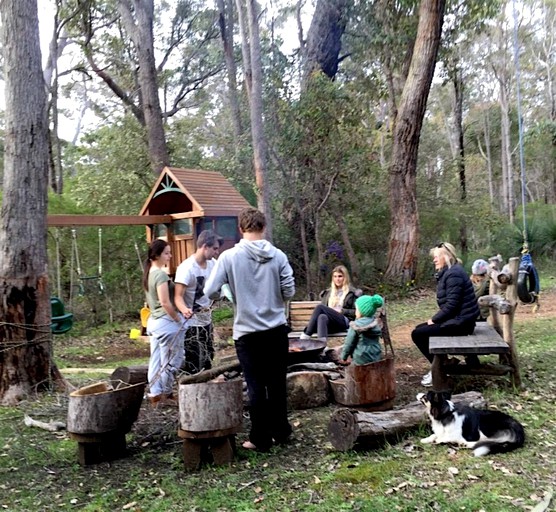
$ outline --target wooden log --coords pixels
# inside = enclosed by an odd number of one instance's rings
[[[211,382],[191,384],[179,384],[179,408],[180,428],[185,431],[197,432],[214,431],[232,428],[242,424],[243,418],[243,381],[239,379],[220,382]]]
[[[124,366],[116,368],[111,375],[110,379],[114,387],[117,388],[119,383],[134,384],[147,383],[148,365],[137,365],[135,366]]]
[[[106,382],[101,382],[78,389],[70,394],[69,399],[67,421],[67,428],[68,432],[87,435],[92,434],[103,434],[115,431],[126,433],[130,430],[132,425],[137,418],[143,397],[144,389],[144,384],[129,385],[115,390]]]
[[[400,409],[378,412],[364,412],[351,409],[339,409],[332,414],[328,428],[329,440],[336,450],[345,451],[353,449],[357,446],[368,447],[379,445],[387,440],[391,442],[396,440],[397,436],[429,422],[424,406],[419,402],[415,401]],[[482,408],[486,407],[486,401],[479,392],[468,392],[452,396],[452,402]]]
[[[335,402],[349,406],[367,406],[384,402],[392,402],[396,395],[396,386],[394,360],[393,357],[387,357],[381,360],[363,365],[350,364],[345,371],[345,378],[334,381],[330,383],[333,391]]]
[[[220,375],[227,372],[236,371],[241,370],[241,366],[238,361],[236,361],[226,364],[207,370],[202,371],[198,373],[191,375],[186,375],[182,376],[179,380],[179,385],[204,383],[214,379]]]
[[[512,304],[500,295],[488,295],[479,298],[478,301],[479,306],[487,306],[491,308],[495,308],[500,314],[510,314],[513,308]]]

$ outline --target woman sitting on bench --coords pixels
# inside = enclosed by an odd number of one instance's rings
[[[428,360],[432,363],[433,357],[429,350],[429,338],[435,336],[459,336],[472,334],[475,328],[475,322],[479,315],[479,310],[472,283],[464,269],[453,245],[448,243],[442,243],[430,250],[436,272],[437,286],[437,302],[439,309],[426,323],[422,323],[416,326],[411,335],[414,343]],[[422,386],[432,386],[432,375],[429,371],[423,378],[421,382]]]
[[[330,334],[346,331],[349,326],[349,322],[355,320],[355,301],[360,292],[351,286],[349,273],[345,266],[341,265],[334,268],[332,274],[331,286],[320,293],[321,303],[314,310],[307,326],[301,335],[299,339],[310,339],[312,335],[316,333],[319,341],[326,341],[329,333]]]

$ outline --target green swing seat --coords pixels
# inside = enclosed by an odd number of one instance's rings
[[[53,334],[62,334],[68,332],[72,328],[73,324],[73,313],[65,313],[65,308],[62,300],[57,297],[51,297],[50,301],[51,303],[51,329]]]

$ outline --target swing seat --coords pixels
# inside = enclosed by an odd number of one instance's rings
[[[51,297],[50,301],[51,303],[51,330],[53,334],[62,334],[68,332],[72,328],[73,324],[73,313],[65,313],[65,308],[63,302],[57,297]]]

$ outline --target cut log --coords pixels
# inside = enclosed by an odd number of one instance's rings
[[[104,434],[110,432],[117,431],[125,434],[130,431],[132,425],[137,418],[143,397],[144,389],[144,384],[129,385],[115,390],[106,382],[102,382],[83,387],[71,393],[69,399],[67,421],[67,428],[68,432],[87,435],[94,434]]]
[[[117,388],[119,383],[122,382],[128,384],[132,384],[147,383],[148,365],[138,365],[134,366],[123,366],[115,369],[110,378],[114,387]]]
[[[321,372],[307,371],[300,371],[287,374],[287,384],[288,405],[290,409],[296,410],[305,409],[323,406],[329,402],[330,398],[329,382],[327,376]]]
[[[400,409],[378,412],[363,412],[351,409],[339,409],[332,414],[328,428],[329,439],[335,450],[344,451],[353,449],[358,446],[367,448],[380,445],[385,441],[394,442],[399,435],[428,423],[429,420],[424,407],[420,402],[415,401]],[[486,407],[486,401],[479,392],[468,392],[452,396],[452,402],[480,408]]]
[[[331,382],[331,386],[335,401],[340,404],[348,406],[370,406],[373,404],[384,404],[381,410],[391,408],[396,395],[396,385],[394,361],[393,357],[387,357],[379,361],[362,365],[349,364],[345,371],[345,378]]]
[[[216,431],[232,428],[241,425],[243,420],[243,381],[238,379],[221,382],[211,382],[191,384],[179,384],[179,406],[180,428],[185,431],[197,432]]]
[[[479,306],[488,306],[497,310],[503,315],[512,313],[513,305],[500,295],[486,295],[488,296],[483,296],[478,299]]]
[[[203,383],[210,381],[214,379],[223,373],[241,370],[241,365],[236,361],[230,363],[215,367],[211,369],[202,371],[198,373],[191,375],[186,375],[182,376],[179,380],[179,385]]]

